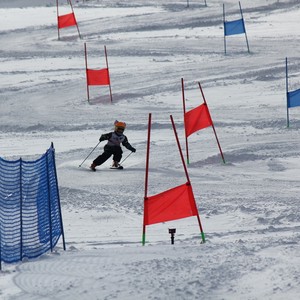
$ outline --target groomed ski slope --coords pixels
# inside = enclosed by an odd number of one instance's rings
[[[249,55],[243,35],[227,37],[227,52],[224,56],[223,23],[223,3],[213,0],[189,2],[189,9],[184,1],[115,1],[72,1],[83,40],[79,39],[75,27],[61,30],[61,41],[57,39],[55,0],[2,0],[0,4],[0,157],[7,159],[37,159],[53,142],[56,150],[56,160],[67,250],[63,251],[61,241],[54,251],[35,260],[11,265],[4,264],[0,277],[0,298],[4,300],[101,299],[203,299],[296,300],[299,296],[300,261],[299,166],[300,108],[290,109],[291,128],[286,128],[286,106],[285,57],[289,60],[289,90],[300,88],[299,17],[300,4],[296,0],[241,1],[250,49]],[[201,83],[226,161],[223,165],[212,128],[206,128],[189,137],[190,162],[188,169],[207,242],[202,244],[197,218],[189,218],[147,227],[146,246],[141,247],[148,115],[152,112],[149,183],[148,195],[154,195],[186,181],[170,120],[173,116],[184,153],[185,149],[181,87],[181,77],[185,80],[187,109],[192,109],[203,102],[197,81]],[[110,170],[110,159],[95,172],[89,170],[90,163],[103,150],[103,142],[80,168],[79,166],[97,143],[101,134],[112,131],[115,119],[127,122],[125,134],[137,151],[126,160],[122,171]],[[84,41],[88,46],[89,65],[94,68],[105,67],[104,44],[107,48],[114,103],[109,102],[109,90],[105,87],[90,88],[91,102],[87,101],[85,76]],[[228,20],[240,18],[238,1],[224,1]],[[170,244],[169,228],[176,228],[175,245]],[[61,13],[69,13],[69,7],[65,4],[61,6]],[[123,158],[130,153],[125,148]]]

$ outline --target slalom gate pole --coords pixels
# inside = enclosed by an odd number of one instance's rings
[[[178,136],[177,134],[175,125],[172,115],[170,115],[170,117],[174,133],[176,140],[180,155],[182,162],[186,177],[188,183],[190,184],[190,180],[187,169],[182,152]]]
[[[133,152],[130,152],[119,164],[121,165]]]
[[[87,50],[86,43],[84,43],[85,60],[86,70],[86,84],[87,92],[88,102],[90,98],[89,95],[89,90],[88,77],[88,73],[87,58]]]
[[[105,55],[107,70],[109,79],[109,83],[110,99],[112,104],[113,99],[112,98],[112,92],[110,79],[109,68],[108,64],[107,51],[106,46],[104,46]]]
[[[286,90],[287,106],[287,128],[289,128],[289,113],[288,98],[288,65],[287,56],[286,59]]]
[[[94,151],[98,146],[100,144],[100,140],[95,147],[93,149],[83,161],[79,166],[80,168],[82,165],[87,159]]]
[[[58,40],[60,40],[60,36],[59,25],[59,20],[58,22],[59,18],[58,4],[58,0],[56,1],[57,11],[57,22],[58,36]]]
[[[214,124],[211,118],[209,110],[207,104],[202,88],[200,82],[198,82],[199,87],[205,104],[207,107],[211,121],[212,126],[215,136],[218,146],[224,165],[226,163],[225,160],[220,144],[218,139],[217,134],[215,129]]]
[[[223,2],[223,16],[224,32],[224,53],[226,56],[226,24],[225,9],[225,5]]]
[[[78,33],[80,39],[82,39],[79,29],[76,17],[75,16],[72,3],[71,0],[68,0],[72,11],[74,17],[76,22],[76,25]]]
[[[250,52],[249,45],[246,31],[245,26],[243,15],[242,9],[240,1],[239,2],[240,11],[241,15],[243,24],[245,35],[246,41],[248,52],[249,54]]]
[[[142,243],[143,247],[145,245],[146,235],[146,224],[145,204],[148,199],[147,197],[148,189],[148,181],[149,165],[150,147],[150,141],[151,123],[151,113],[149,113],[148,124],[148,133],[147,146],[146,159],[145,178],[145,183],[144,202],[144,211],[143,224]]]
[[[202,242],[205,243],[205,236],[202,226],[200,219],[199,212],[197,215],[198,222],[200,229],[201,234]]]
[[[184,125],[184,130],[185,128],[185,117],[186,109],[185,100],[184,85],[184,81],[182,77],[181,79],[182,92],[183,108]],[[186,133],[186,129],[185,131],[185,136],[186,150],[187,164],[189,164],[189,154],[188,143],[188,139]]]
[[[173,129],[177,144],[180,155],[184,169],[186,175],[187,183],[188,184],[191,186],[190,180],[187,169],[182,152],[179,140],[178,135],[176,131],[176,127],[174,122],[173,117],[171,114],[170,117]],[[205,242],[205,236],[202,225],[201,223],[199,213],[197,208],[197,218],[200,230],[202,241],[204,244]],[[195,204],[196,206],[196,203]]]

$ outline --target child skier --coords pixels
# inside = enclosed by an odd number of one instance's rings
[[[126,122],[120,122],[116,120],[114,123],[115,129],[113,132],[105,133],[107,134],[102,134],[99,140],[101,142],[105,140],[108,140],[107,144],[104,147],[104,152],[95,159],[89,168],[93,171],[96,171],[96,167],[104,163],[107,159],[113,155],[113,163],[112,168],[121,168],[119,163],[122,157],[123,150],[122,152],[121,144],[126,148],[132,152],[136,152],[136,149],[129,144],[127,137],[123,133],[126,127]]]

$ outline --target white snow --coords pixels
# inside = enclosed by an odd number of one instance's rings
[[[57,37],[55,0],[0,0],[0,157],[9,160],[19,159],[34,160],[40,157],[53,141],[56,151],[56,161],[67,250],[63,251],[61,239],[54,251],[37,259],[13,264],[3,264],[0,276],[0,300],[105,299],[260,299],[300,299],[300,210],[299,202],[300,180],[300,108],[290,109],[290,128],[286,127],[285,57],[289,60],[290,90],[300,88],[299,1],[258,0],[241,1],[251,53],[247,53],[244,35],[227,37],[227,56],[223,47],[223,2],[215,0],[200,1],[180,1],[138,0],[132,1],[104,0],[72,1],[82,38],[78,38],[76,27],[62,29],[60,42]],[[148,194],[153,195],[186,182],[170,119],[173,114],[182,148],[185,155],[181,86],[184,77],[188,111],[203,102],[197,82],[201,82],[226,161],[222,163],[212,128],[203,129],[189,137],[190,162],[188,169],[207,242],[202,244],[197,219],[193,217],[146,227],[146,246],[141,246],[148,115],[152,113],[150,165]],[[112,130],[115,119],[127,122],[126,136],[137,151],[126,159],[123,171],[110,170],[111,159],[91,173],[88,166],[103,150],[102,142],[82,166],[78,167],[97,143],[101,134]],[[87,101],[85,76],[84,41],[88,46],[89,65],[94,68],[105,67],[104,44],[107,48],[113,95],[113,104],[109,99],[108,87],[90,87],[91,101]],[[239,18],[238,0],[225,0],[227,19]],[[175,244],[171,246],[168,228],[176,228]],[[61,12],[69,13],[68,1],[60,1]],[[130,153],[125,148],[123,159]]]

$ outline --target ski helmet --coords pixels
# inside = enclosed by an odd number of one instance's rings
[[[125,122],[121,122],[117,120],[114,122],[115,130],[116,132],[119,128],[120,129],[124,131],[126,127],[126,123]]]

